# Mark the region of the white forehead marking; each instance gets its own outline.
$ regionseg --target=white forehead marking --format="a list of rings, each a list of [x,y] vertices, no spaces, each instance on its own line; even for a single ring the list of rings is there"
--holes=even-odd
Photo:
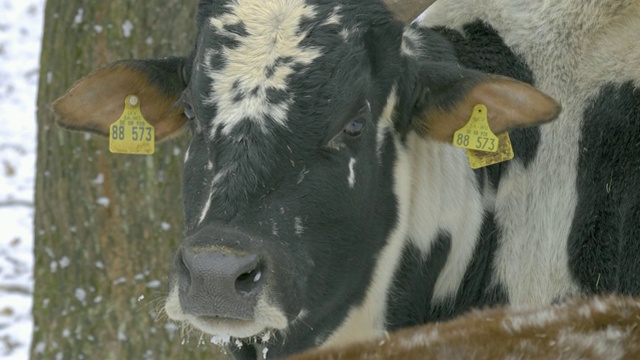
[[[354,188],[356,179],[355,178],[355,173],[354,168],[356,161],[356,159],[355,158],[351,158],[349,164],[349,172],[348,181],[350,188]]]
[[[216,31],[237,41],[239,45],[231,49],[226,47],[222,49],[225,65],[221,70],[206,69],[206,74],[213,80],[212,85],[214,96],[210,101],[217,106],[218,113],[214,124],[224,126],[223,134],[227,134],[242,120],[249,119],[260,125],[265,133],[267,129],[264,120],[266,116],[285,127],[291,98],[276,102],[268,100],[268,92],[276,90],[285,93],[288,89],[288,78],[294,71],[294,66],[308,65],[322,53],[317,49],[299,46],[308,33],[300,31],[300,22],[306,18],[312,18],[316,15],[315,8],[306,4],[303,0],[237,0],[229,5],[230,12],[209,20],[210,24]],[[224,28],[243,25],[246,34],[238,34]],[[211,49],[205,56],[208,65],[214,53]]]

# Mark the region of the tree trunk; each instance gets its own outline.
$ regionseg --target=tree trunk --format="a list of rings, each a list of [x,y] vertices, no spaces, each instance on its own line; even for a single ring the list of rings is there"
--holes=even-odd
[[[116,155],[109,153],[107,140],[101,137],[65,131],[55,126],[50,104],[76,80],[93,70],[117,59],[186,55],[194,42],[196,1],[124,0],[97,1],[89,0],[48,0],[46,6],[38,104],[38,153],[36,182],[34,332],[31,353],[32,359],[117,359],[216,358],[218,351],[206,341],[199,345],[199,334],[184,335],[176,325],[168,323],[162,309],[167,287],[167,275],[172,256],[182,237],[183,221],[180,178],[185,138],[157,145],[154,156]]]

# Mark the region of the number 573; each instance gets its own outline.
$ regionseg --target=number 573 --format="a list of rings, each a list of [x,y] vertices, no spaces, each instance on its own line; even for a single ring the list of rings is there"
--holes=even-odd
[[[134,141],[151,141],[152,137],[152,129],[151,127],[139,126],[135,126],[133,127],[132,128],[132,136]],[[146,137],[145,135],[146,132]]]
[[[491,151],[495,150],[495,140],[490,138],[484,137],[478,137],[477,139],[476,148],[481,149],[486,149]]]

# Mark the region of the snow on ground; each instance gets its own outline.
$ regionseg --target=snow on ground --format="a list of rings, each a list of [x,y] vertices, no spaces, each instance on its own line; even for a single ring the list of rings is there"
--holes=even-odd
[[[31,310],[33,287],[33,202],[36,149],[36,131],[35,108],[44,0],[0,0],[0,360],[13,359],[28,359],[32,328]]]

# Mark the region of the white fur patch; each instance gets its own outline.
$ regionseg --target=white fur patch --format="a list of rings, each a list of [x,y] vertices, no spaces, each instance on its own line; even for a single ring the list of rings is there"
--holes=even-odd
[[[209,190],[209,194],[206,202],[201,211],[197,225],[199,225],[203,222],[207,215],[211,205],[215,188],[214,187],[214,182],[212,182]]]
[[[204,220],[209,211],[213,198],[214,193],[216,190],[216,185],[218,185],[226,175],[230,173],[229,169],[223,169],[216,174],[211,182],[210,186],[207,200],[201,211],[200,217],[197,225],[200,225]]]
[[[303,235],[305,230],[303,222],[301,218],[299,217],[295,217],[294,220],[294,227],[295,235],[299,237]]]
[[[350,188],[354,188],[356,180],[355,174],[355,170],[354,168],[356,163],[356,159],[355,158],[351,158],[349,162],[349,170],[348,181]]]
[[[416,57],[420,55],[421,50],[420,46],[421,40],[419,32],[415,29],[410,27],[406,27],[404,31],[401,46],[401,50],[404,55],[411,57]]]
[[[217,107],[218,111],[215,124],[224,126],[223,134],[227,134],[241,121],[249,119],[259,125],[266,132],[268,130],[264,121],[267,116],[274,120],[278,125],[286,126],[288,111],[291,99],[279,102],[270,102],[267,94],[271,90],[287,91],[288,87],[287,79],[294,71],[295,65],[308,65],[321,54],[319,50],[300,46],[307,33],[301,32],[299,26],[302,19],[315,16],[314,7],[306,4],[304,0],[275,0],[271,1],[255,0],[240,0],[229,3],[230,12],[218,17],[210,19],[209,23],[217,32],[233,38],[240,43],[235,49],[224,48],[223,53],[226,62],[224,68],[220,70],[207,69],[206,73],[212,80],[213,102]],[[225,26],[243,24],[248,35],[244,36],[228,31]],[[211,49],[206,57],[207,65],[214,54]],[[281,62],[285,58],[291,58],[289,62]],[[214,126],[211,138],[218,126]]]
[[[342,17],[339,13],[341,9],[341,5],[337,5],[339,6],[334,7],[333,11],[323,24],[324,25],[339,25],[341,22]]]
[[[413,177],[411,218],[408,234],[413,242],[425,255],[429,253],[440,232],[444,232],[450,236],[451,242],[450,254],[436,282],[433,297],[435,301],[451,298],[456,295],[474,252],[483,220],[484,210],[483,200],[474,173],[470,168],[464,150],[430,140],[426,140],[414,133],[407,138],[412,158]]]
[[[184,156],[184,161],[182,162],[186,163],[189,160],[190,156],[190,154],[191,146],[188,146]]]
[[[389,133],[388,129],[392,129],[392,117],[398,100],[397,93],[397,87],[398,86],[394,85],[388,98],[384,108],[381,115],[381,119],[389,119],[384,121],[389,123],[385,125],[381,124],[378,125],[379,128],[376,134],[376,153],[379,159],[381,158],[382,146],[384,143],[385,135],[386,137]]]

